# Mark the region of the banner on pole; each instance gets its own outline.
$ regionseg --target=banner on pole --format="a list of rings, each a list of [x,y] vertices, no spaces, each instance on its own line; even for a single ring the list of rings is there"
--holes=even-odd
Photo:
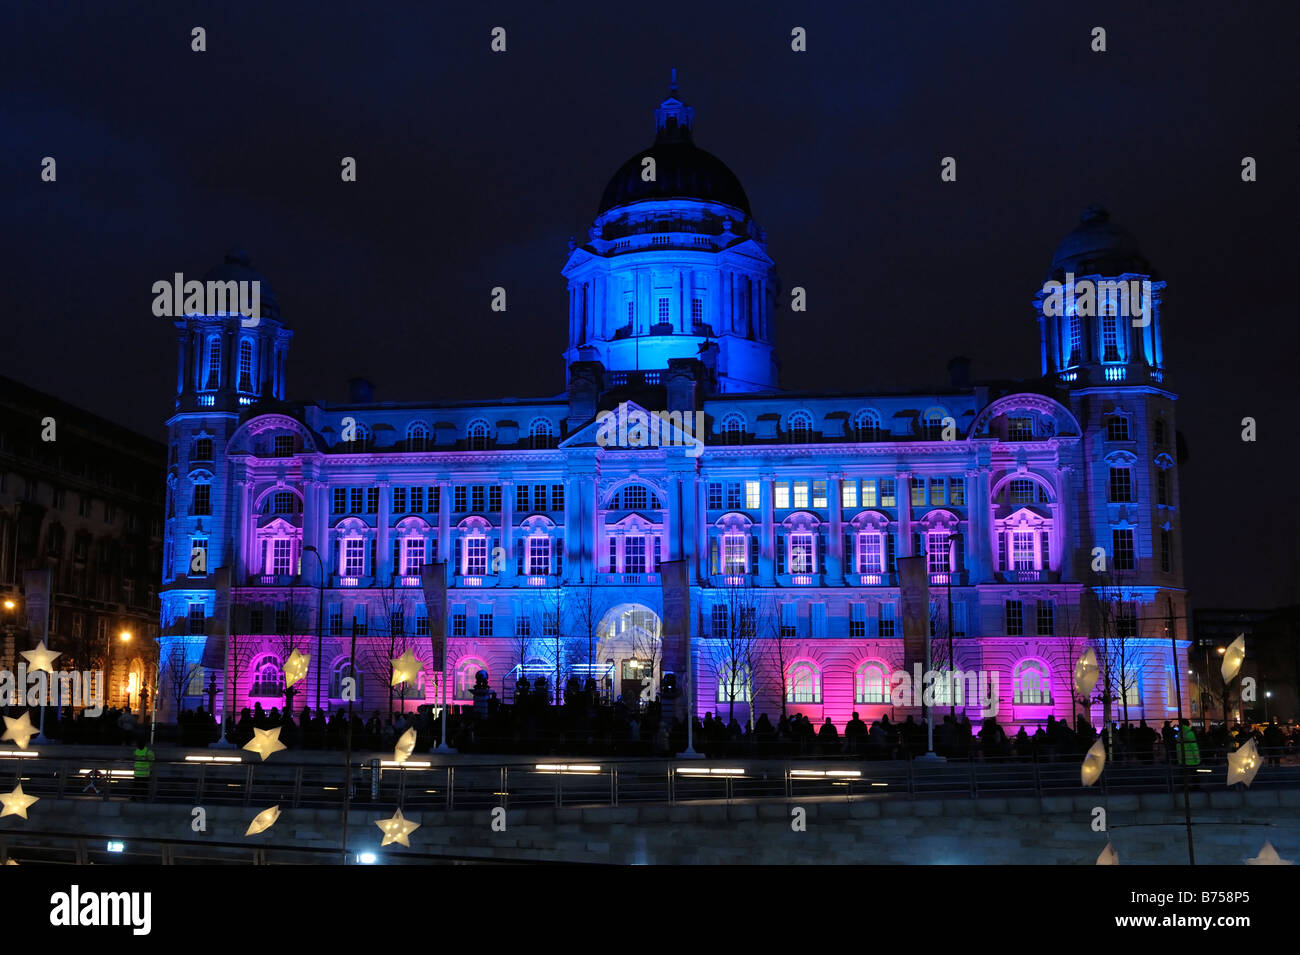
[[[205,628],[206,638],[200,664],[205,668],[223,671],[227,669],[227,646],[229,630],[231,601],[230,588],[230,571],[228,567],[220,567],[213,573],[212,578],[215,593],[213,614],[207,619]]]
[[[680,680],[686,674],[689,662],[690,598],[688,583],[688,564],[686,560],[663,561],[658,567],[661,578],[663,613],[661,625],[661,642],[663,657],[662,670],[676,672]]]
[[[425,598],[432,651],[432,668],[441,674],[445,666],[445,652],[446,638],[445,631],[446,609],[447,573],[446,561],[423,565],[421,572],[421,584]]]
[[[897,562],[900,589],[905,658],[907,663],[924,662],[926,640],[929,635],[929,580],[926,556],[898,558]]]
[[[24,598],[28,622],[28,628],[32,635],[43,641],[48,639],[48,625],[51,579],[51,572],[49,568],[24,571]]]

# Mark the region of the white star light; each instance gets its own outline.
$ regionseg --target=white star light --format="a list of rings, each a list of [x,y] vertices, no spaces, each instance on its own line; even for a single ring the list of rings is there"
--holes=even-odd
[[[399,764],[403,763],[410,757],[414,750],[416,743],[417,736],[415,728],[411,727],[406,730],[398,740],[395,749],[394,760]]]
[[[277,805],[261,811],[249,825],[245,833],[246,837],[264,832],[274,824],[280,814],[279,806]]]
[[[1275,849],[1267,840],[1260,851],[1259,855],[1245,860],[1246,864],[1251,865],[1277,865],[1286,866],[1295,864],[1293,860],[1284,859],[1280,857]]]
[[[401,657],[392,660],[393,669],[391,686],[396,686],[401,683],[414,681],[420,669],[420,663],[409,648]]]
[[[1081,781],[1084,786],[1092,786],[1103,772],[1106,757],[1105,748],[1100,735],[1087,753],[1081,768]]]
[[[27,819],[27,808],[38,801],[39,797],[31,796],[24,793],[20,783],[13,791],[7,794],[0,794],[0,804],[4,805],[0,812],[0,818],[11,814],[18,815],[23,819]]]
[[[265,730],[258,728],[254,729],[254,739],[250,741],[243,748],[250,751],[258,753],[264,762],[269,755],[288,748],[278,740],[282,728],[277,726],[269,730]]]
[[[1111,843],[1109,841],[1096,860],[1096,865],[1119,865],[1118,854]]]
[[[12,740],[21,749],[26,749],[30,738],[38,733],[37,728],[32,724],[29,712],[24,711],[19,718],[3,717],[6,729],[0,741]]]
[[[34,672],[41,671],[53,673],[52,663],[62,653],[50,651],[46,648],[44,641],[40,641],[36,650],[21,651],[21,655],[28,661],[28,672]]]
[[[310,654],[305,655],[294,649],[284,666],[285,683],[286,689],[305,678],[308,673]]]
[[[1254,739],[1250,739],[1234,752],[1229,754],[1227,758],[1228,764],[1227,781],[1228,785],[1243,783],[1249,788],[1261,765],[1260,756]]]
[[[412,822],[404,818],[400,809],[396,809],[394,817],[386,819],[376,820],[375,823],[384,834],[380,847],[396,842],[404,846],[410,847],[409,836],[421,824]]]

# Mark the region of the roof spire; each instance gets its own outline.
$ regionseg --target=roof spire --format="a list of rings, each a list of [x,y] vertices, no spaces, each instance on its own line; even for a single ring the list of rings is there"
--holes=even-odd
[[[677,97],[678,91],[677,70],[674,66],[671,71],[670,94],[675,98]]]
[[[692,139],[693,109],[685,104],[680,96],[677,78],[677,70],[674,66],[671,70],[670,94],[659,105],[655,112],[657,134],[656,142],[688,142]]]

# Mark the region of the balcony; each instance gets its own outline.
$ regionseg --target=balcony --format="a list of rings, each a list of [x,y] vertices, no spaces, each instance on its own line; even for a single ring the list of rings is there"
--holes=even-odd
[[[609,584],[628,585],[658,585],[660,581],[658,573],[606,573],[599,575],[601,582]]]
[[[250,576],[250,584],[264,586],[274,586],[283,587],[292,586],[301,582],[297,576],[286,574],[256,574]]]
[[[1005,583],[1054,583],[1059,581],[1059,572],[1043,569],[1017,569],[998,572],[998,578]]]
[[[846,576],[851,585],[855,580],[858,586],[895,586],[894,574],[882,572],[850,574]]]
[[[404,575],[397,578],[397,585],[403,587],[417,587],[421,586],[421,578],[418,576]]]

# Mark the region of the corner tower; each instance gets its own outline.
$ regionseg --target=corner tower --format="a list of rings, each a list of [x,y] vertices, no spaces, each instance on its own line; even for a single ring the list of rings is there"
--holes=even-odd
[[[772,391],[778,386],[773,331],[774,300],[779,287],[766,246],[766,236],[752,218],[747,197],[738,179],[720,159],[694,145],[693,111],[678,95],[675,72],[670,93],[655,111],[655,142],[623,163],[606,186],[586,244],[572,243],[563,273],[568,282],[569,346],[565,353],[566,371],[576,361],[600,361],[609,372],[655,372],[667,370],[670,359],[704,357],[714,367],[718,392]],[[707,357],[716,346],[716,359]]]

